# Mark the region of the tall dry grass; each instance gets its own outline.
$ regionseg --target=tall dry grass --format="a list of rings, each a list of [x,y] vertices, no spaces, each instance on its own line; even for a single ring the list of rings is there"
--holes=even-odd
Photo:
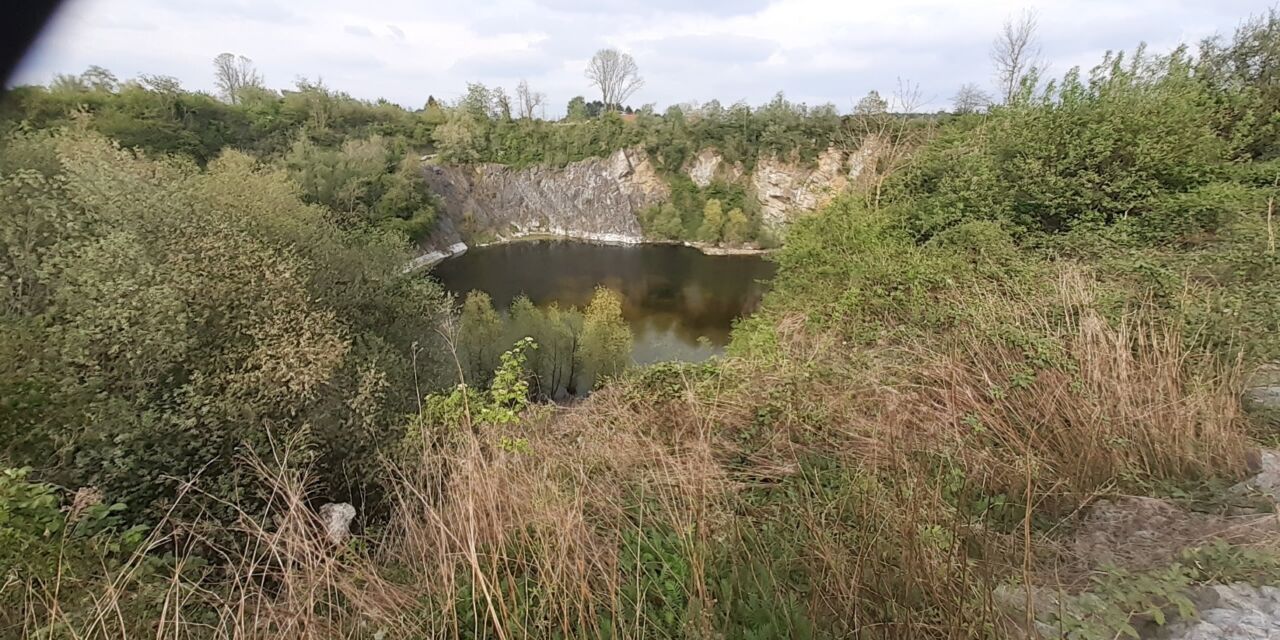
[[[395,505],[390,521],[337,548],[326,539],[313,513],[305,466],[290,464],[286,454],[256,467],[275,495],[266,512],[241,514],[231,546],[198,535],[199,527],[179,528],[188,547],[219,558],[218,568],[194,581],[175,576],[146,620],[124,621],[119,595],[131,589],[129,566],[105,582],[89,622],[66,630],[65,638],[320,638],[733,637],[767,619],[776,636],[986,638],[1002,621],[990,593],[1003,582],[1045,580],[1037,567],[1057,536],[1095,497],[1157,482],[1240,472],[1246,445],[1238,404],[1236,372],[1187,349],[1177,331],[1137,312],[1110,321],[1099,310],[1096,287],[1085,274],[1067,268],[1044,296],[965,292],[969,321],[924,341],[854,349],[788,320],[777,328],[784,356],[772,361],[727,360],[711,376],[674,372],[657,385],[643,375],[617,384],[569,410],[534,409],[517,428],[528,449],[507,451],[485,430],[458,429],[448,446],[423,447],[387,462]],[[631,554],[678,555],[677,597],[653,595]],[[661,549],[634,544],[656,530],[676,540]]]

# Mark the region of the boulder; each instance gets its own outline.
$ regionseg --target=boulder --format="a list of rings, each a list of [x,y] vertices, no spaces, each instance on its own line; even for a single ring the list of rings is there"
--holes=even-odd
[[[328,503],[320,507],[318,514],[325,529],[326,538],[335,545],[343,543],[350,535],[350,525],[356,514],[356,510],[354,506],[348,503]]]
[[[1261,367],[1251,376],[1246,380],[1245,389],[1242,399],[1243,408],[1251,415],[1275,426],[1280,426],[1280,363],[1271,363]]]
[[[1250,456],[1250,471],[1255,472],[1254,476],[1232,487],[1231,492],[1237,495],[1246,495],[1252,493],[1262,493],[1268,495],[1273,500],[1280,502],[1280,451],[1272,449],[1261,449],[1256,454]]]

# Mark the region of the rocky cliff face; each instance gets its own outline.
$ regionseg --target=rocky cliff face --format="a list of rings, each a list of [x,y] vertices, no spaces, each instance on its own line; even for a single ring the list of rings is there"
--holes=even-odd
[[[444,205],[438,228],[424,245],[429,262],[466,249],[459,243],[506,239],[541,234],[607,242],[637,243],[643,240],[638,217],[643,209],[667,200],[670,190],[641,148],[620,150],[605,158],[589,159],[560,168],[536,167],[517,169],[492,163],[472,166],[430,166],[424,169],[428,186]],[[866,175],[880,145],[869,139],[858,149],[850,152],[833,146],[821,154],[816,163],[804,163],[771,157],[760,158],[750,174],[738,163],[729,164],[715,149],[703,149],[682,169],[701,188],[717,181],[744,184],[759,202],[764,224],[778,229],[795,216],[815,210]]]
[[[861,180],[880,146],[877,141],[868,138],[858,149],[848,152],[833,146],[820,154],[815,166],[810,167],[772,157],[761,158],[750,177],[752,189],[761,207],[762,219],[767,226],[778,228],[796,215],[812,211],[823,206],[836,195]]]
[[[667,185],[657,174],[642,149],[619,150],[606,158],[596,158],[570,164],[563,168],[539,167],[517,169],[495,164],[468,166],[427,166],[425,172],[428,187],[440,198],[443,208],[439,227],[427,243],[430,248],[443,248],[459,242],[546,234],[601,241],[634,243],[643,240],[638,215],[644,208],[663,201],[670,195]]]

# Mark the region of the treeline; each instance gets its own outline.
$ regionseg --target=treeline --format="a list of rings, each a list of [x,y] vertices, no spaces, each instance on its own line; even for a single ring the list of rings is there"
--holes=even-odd
[[[532,340],[531,348],[524,352],[523,373],[529,385],[530,398],[539,401],[561,400],[588,393],[601,382],[622,372],[631,364],[632,333],[622,315],[622,302],[620,296],[607,288],[599,287],[585,310],[572,307],[563,309],[554,304],[540,309],[526,296],[516,297],[505,314],[495,311],[490,297],[482,291],[472,291],[466,296],[460,314],[456,339],[459,367],[464,378],[473,386],[481,388],[489,385],[500,366],[502,353],[525,338]]]
[[[334,210],[339,223],[349,228],[372,227],[392,229],[415,239],[424,236],[434,223],[436,208],[420,174],[420,150],[430,144],[431,123],[387,101],[363,102],[319,83],[300,79],[294,89],[277,93],[257,85],[239,86],[221,99],[203,93],[184,90],[174,78],[147,76],[120,82],[107,70],[94,66],[79,76],[60,76],[49,87],[27,86],[14,88],[0,100],[0,131],[7,133],[83,125],[120,143],[123,147],[140,149],[155,157],[178,154],[204,166],[229,147],[285,169],[302,188],[304,200]]]
[[[715,147],[729,163],[740,162],[749,170],[762,154],[811,161],[845,134],[847,121],[832,104],[815,107],[789,101],[780,93],[769,103],[755,108],[740,102],[727,107],[714,100],[699,106],[675,105],[658,114],[651,106],[642,107],[629,114],[619,110],[605,110],[593,118],[586,109],[575,109],[576,98],[562,121],[512,117],[509,107],[504,107],[506,94],[479,84],[470,84],[466,95],[451,109],[439,108],[444,124],[432,134],[442,162],[495,162],[518,167],[543,164],[558,166],[634,146],[643,147],[664,171],[678,172],[697,150]]]
[[[699,238],[700,217],[708,199],[721,199],[726,211],[739,208],[750,221],[745,236],[754,240],[759,225],[749,205],[726,202],[722,194],[699,194],[679,180],[682,167],[700,148],[715,148],[729,163],[741,163],[749,170],[761,155],[775,155],[798,161],[811,161],[848,132],[848,122],[830,105],[812,107],[787,101],[782,95],[756,109],[740,102],[727,108],[714,101],[698,106],[672,106],[659,115],[650,107],[609,109],[601,102],[574,98],[562,120],[550,120],[533,117],[544,99],[522,84],[514,100],[506,91],[473,83],[455,104],[445,105],[430,97],[422,109],[411,111],[386,101],[364,102],[320,83],[300,79],[293,89],[278,92],[266,89],[247,61],[220,58],[217,68],[221,97],[184,90],[174,78],[150,75],[123,81],[98,66],[76,76],[61,75],[47,87],[19,86],[0,99],[0,131],[51,129],[85,119],[88,127],[122,144],[154,155],[179,154],[206,165],[224,149],[233,148],[287,169],[308,202],[324,205],[336,213],[342,225],[390,228],[418,240],[433,227],[437,209],[421,178],[421,157],[434,155],[438,163],[496,162],[513,166],[562,165],[632,147],[645,148],[679,193],[672,204],[682,219],[682,231],[674,235],[669,209],[658,218],[656,237]]]

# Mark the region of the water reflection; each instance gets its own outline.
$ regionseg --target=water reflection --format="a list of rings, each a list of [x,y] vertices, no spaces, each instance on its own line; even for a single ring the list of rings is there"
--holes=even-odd
[[[613,246],[561,241],[530,241],[479,248],[435,266],[433,273],[447,289],[461,296],[476,289],[488,292],[498,310],[504,310],[522,293],[540,307],[552,303],[585,308],[596,286],[602,284],[622,295],[624,316],[636,335],[634,358],[641,363],[676,359],[697,362],[721,351],[727,342],[733,320],[755,309],[774,270],[773,264],[757,256],[708,256],[692,248],[666,245]]]

